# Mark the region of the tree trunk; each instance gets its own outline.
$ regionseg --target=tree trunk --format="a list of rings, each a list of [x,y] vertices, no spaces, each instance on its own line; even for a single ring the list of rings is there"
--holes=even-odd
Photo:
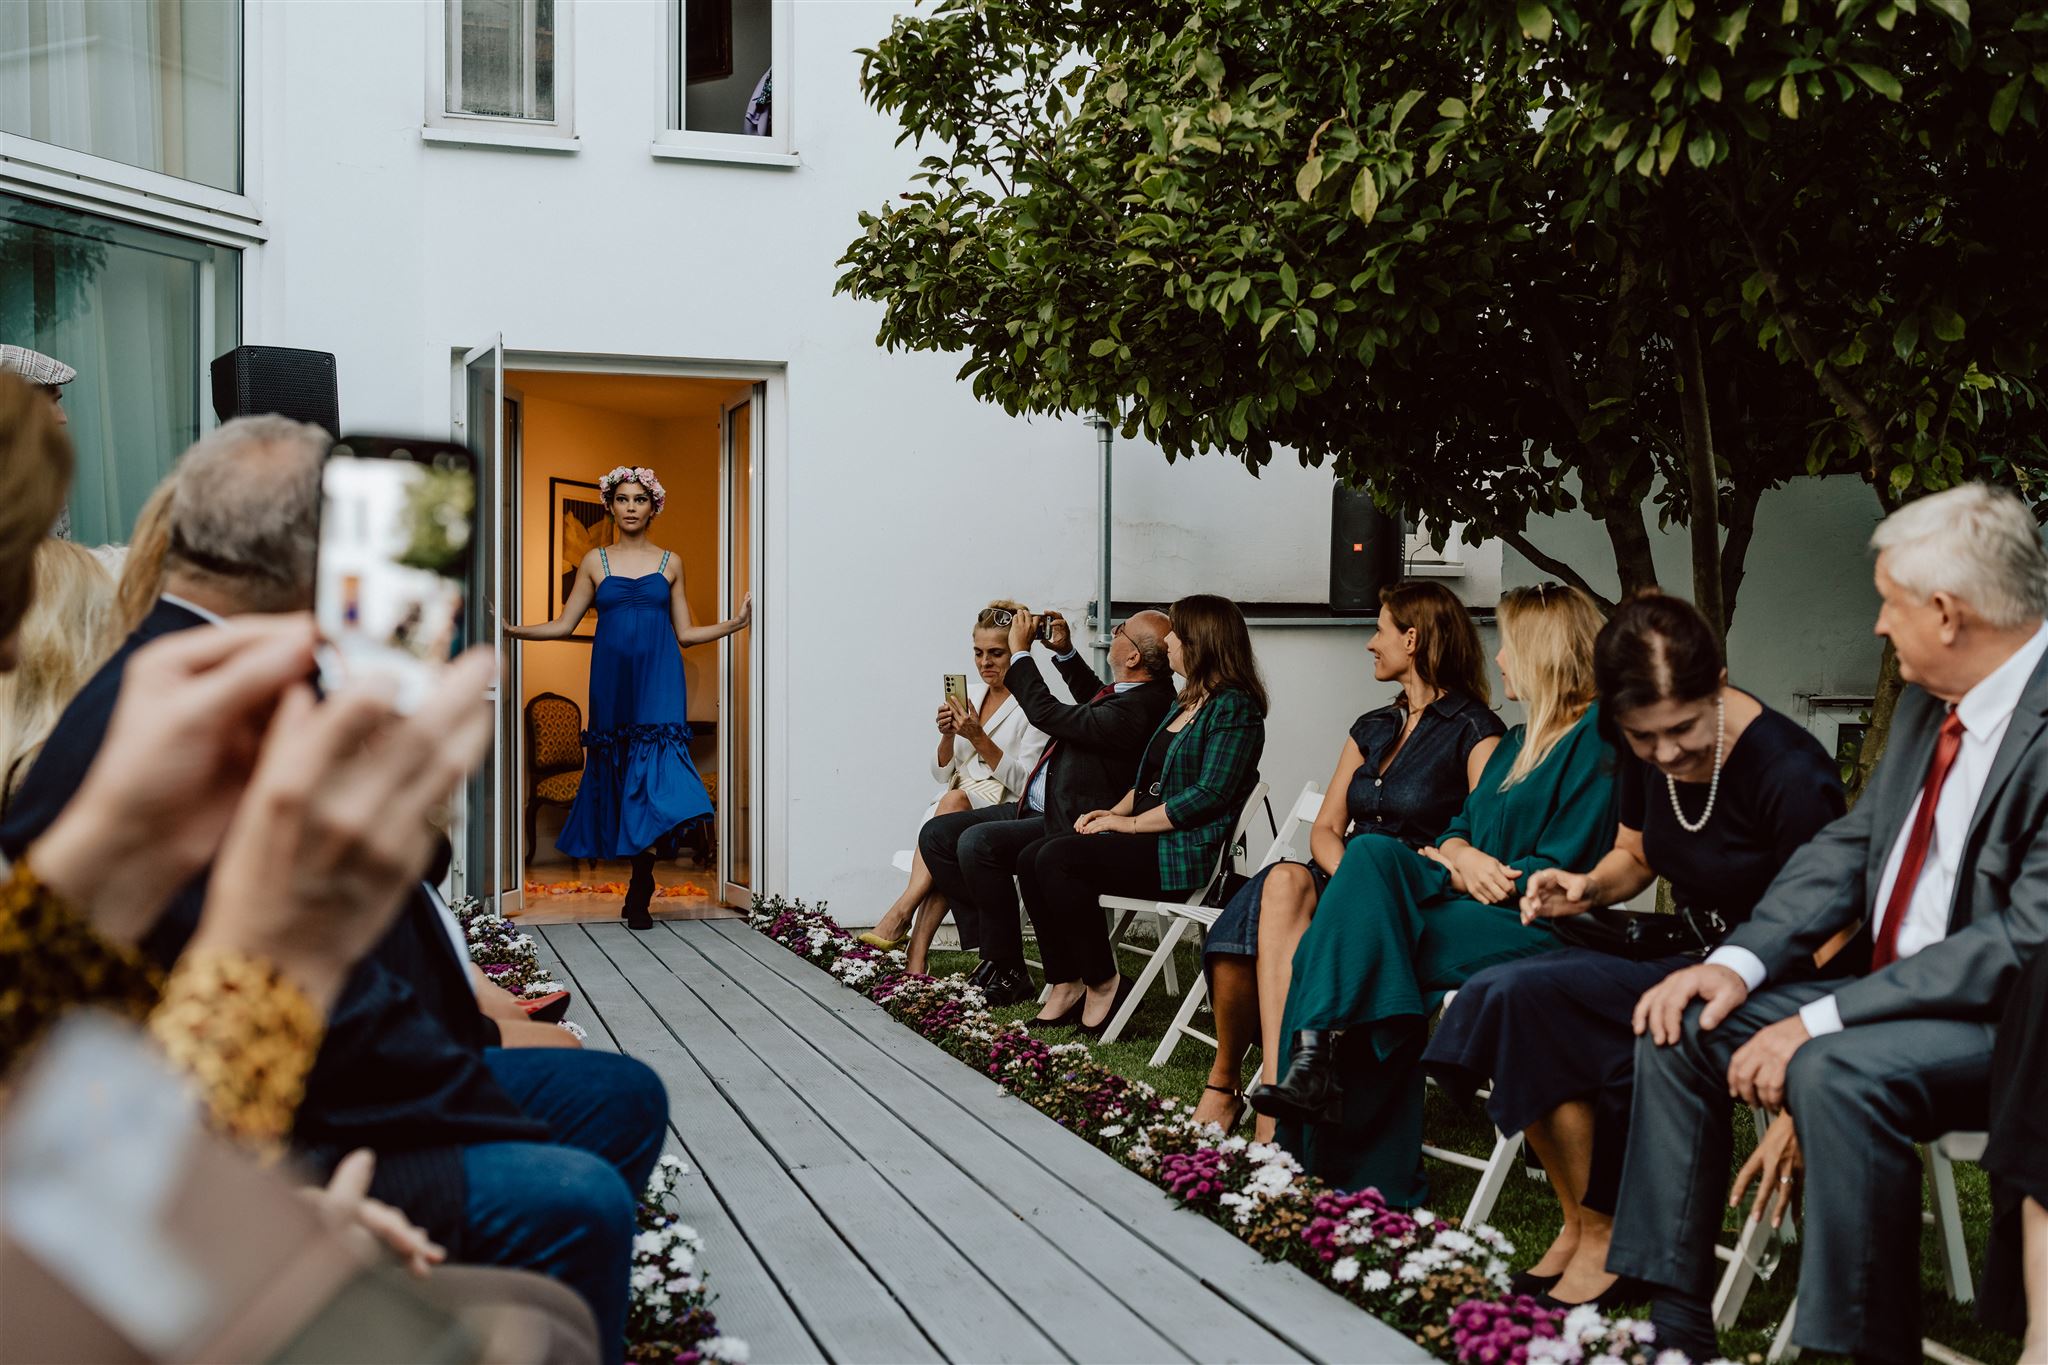
[[[1888,745],[1890,726],[1904,686],[1897,654],[1891,643],[1887,640],[1883,653],[1869,722],[1859,754],[1857,766],[1848,795],[1852,805],[1866,789],[1870,777]]]
[[[1680,402],[1695,605],[1719,635],[1725,638],[1728,616],[1724,601],[1719,518],[1719,485],[1704,363],[1696,318],[1688,316],[1678,321],[1675,338],[1679,362]]]
[[[1721,569],[1723,620],[1724,628],[1731,629],[1746,568],[1746,555],[1754,535],[1756,513],[1763,491],[1760,487],[1743,485],[1738,482],[1729,506],[1726,528],[1727,538],[1721,549]]]

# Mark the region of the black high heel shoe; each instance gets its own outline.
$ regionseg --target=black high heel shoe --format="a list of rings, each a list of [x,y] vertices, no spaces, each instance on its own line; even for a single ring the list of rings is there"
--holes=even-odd
[[[1093,1038],[1100,1039],[1126,1002],[1135,984],[1134,979],[1119,976],[1119,983],[1108,1011],[1099,1023],[1092,1025],[1083,1022],[1077,1023],[1077,1032]],[[1085,1006],[1086,998],[1085,992],[1082,1000]]]
[[[1527,1271],[1517,1271],[1510,1276],[1510,1292],[1533,1297],[1544,1296],[1562,1280],[1562,1274],[1548,1275],[1537,1274]]]
[[[1071,1008],[1059,1015],[1050,1018],[1034,1017],[1023,1021],[1026,1028],[1035,1031],[1039,1031],[1076,1026],[1080,1024],[1086,1001],[1085,991]]]
[[[1540,1301],[1546,1307],[1569,1309],[1584,1306],[1589,1306],[1603,1311],[1616,1306],[1649,1302],[1658,1291],[1651,1283],[1624,1275],[1599,1294],[1582,1303],[1565,1301],[1550,1293],[1541,1294]]]
[[[1343,1090],[1335,1075],[1334,1055],[1338,1032],[1306,1030],[1297,1033],[1288,1071],[1275,1085],[1260,1084],[1248,1092],[1247,1098],[1253,1109],[1263,1115],[1299,1123],[1336,1122],[1340,1119]]]

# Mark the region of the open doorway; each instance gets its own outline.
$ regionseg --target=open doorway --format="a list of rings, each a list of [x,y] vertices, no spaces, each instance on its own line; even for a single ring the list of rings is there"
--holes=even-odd
[[[727,618],[752,585],[755,384],[728,379],[527,369],[503,369],[503,571],[500,595],[508,618],[534,624],[558,615],[576,566],[587,550],[612,543],[612,528],[597,492],[598,477],[620,464],[650,468],[666,489],[668,500],[650,538],[677,559],[694,622]],[[588,720],[591,652],[597,616],[594,611],[568,640],[518,644],[503,673],[498,837],[503,861],[500,902],[532,923],[617,918],[630,871],[628,862],[576,862],[555,844],[581,780],[584,754],[577,734]],[[656,918],[719,915],[751,882],[753,856],[752,640],[744,633],[734,641],[684,650],[691,756],[713,800],[713,820],[688,834],[677,857],[656,864]]]

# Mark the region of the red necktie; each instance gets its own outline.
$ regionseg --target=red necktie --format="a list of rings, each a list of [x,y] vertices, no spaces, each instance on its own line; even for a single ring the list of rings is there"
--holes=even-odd
[[[1878,971],[1897,960],[1897,941],[1932,841],[1937,803],[1960,748],[1964,727],[1957,712],[1951,707],[1940,730],[1931,765],[1892,891],[1875,936],[1871,970]]]
[[[1032,770],[1018,796],[1019,812],[1023,813],[1023,803],[1027,798],[1039,774],[1046,766],[1059,746],[1058,741],[1054,741],[1044,750],[1038,763]],[[1105,685],[1086,703],[1091,705],[1115,693],[1115,685]]]

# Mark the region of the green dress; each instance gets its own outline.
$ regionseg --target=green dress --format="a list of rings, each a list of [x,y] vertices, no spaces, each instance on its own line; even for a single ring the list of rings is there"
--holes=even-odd
[[[1285,1076],[1295,1036],[1303,1030],[1345,1031],[1335,1056],[1344,1092],[1339,1124],[1281,1124],[1276,1137],[1312,1173],[1343,1190],[1375,1187],[1395,1207],[1416,1207],[1428,1193],[1421,1165],[1423,1074],[1418,1064],[1430,1017],[1445,995],[1485,967],[1562,946],[1547,921],[1523,926],[1514,894],[1505,905],[1486,905],[1455,892],[1445,869],[1395,839],[1372,837],[1351,841],[1298,946],[1282,1028],[1278,1074]],[[1525,739],[1524,727],[1511,728],[1487,763],[1478,785],[1438,843],[1459,837],[1522,872],[1518,885],[1542,867],[1589,868],[1611,847],[1616,827],[1616,755],[1599,733],[1594,706],[1562,737],[1540,766],[1512,787],[1501,787]]]

